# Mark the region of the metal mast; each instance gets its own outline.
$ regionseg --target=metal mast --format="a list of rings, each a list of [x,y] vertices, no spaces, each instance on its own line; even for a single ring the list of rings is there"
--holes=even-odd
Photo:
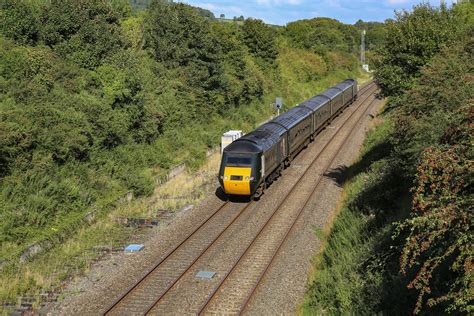
[[[366,62],[365,61],[365,38],[366,30],[363,30],[361,34],[361,46],[360,57],[361,63],[363,66]]]

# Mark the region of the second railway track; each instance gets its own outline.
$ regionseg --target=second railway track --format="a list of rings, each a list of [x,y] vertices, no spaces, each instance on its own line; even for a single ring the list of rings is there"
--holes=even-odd
[[[179,282],[213,246],[221,239],[246,212],[254,202],[242,204],[231,203],[227,201],[214,211],[206,219],[175,247],[164,256],[141,278],[123,294],[119,297],[105,310],[104,314],[154,314],[159,312],[160,304],[172,289],[176,287]],[[361,90],[357,106],[350,115],[341,125],[323,148],[319,152],[313,160],[311,166],[315,163],[328,145],[356,112],[359,107],[374,94],[373,84],[369,84]],[[201,312],[207,311],[220,287],[235,268],[231,268],[226,275],[205,302],[200,308]],[[252,295],[246,297],[244,305],[237,305],[233,303],[233,309],[226,309],[227,312],[239,312]],[[293,190],[304,177],[310,167],[308,167],[287,195],[279,203],[284,203]],[[286,219],[291,221],[291,217]],[[262,235],[260,230],[258,235]]]

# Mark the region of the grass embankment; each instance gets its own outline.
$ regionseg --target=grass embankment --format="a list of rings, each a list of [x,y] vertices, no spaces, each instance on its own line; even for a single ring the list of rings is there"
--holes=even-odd
[[[345,171],[344,197],[332,226],[317,234],[322,240],[322,250],[314,259],[314,271],[310,278],[310,285],[300,312],[305,315],[324,314],[371,314],[379,312],[398,313],[397,306],[403,305],[403,298],[399,290],[403,283],[396,280],[387,281],[387,271],[393,271],[398,259],[396,250],[386,246],[391,242],[394,228],[392,224],[405,217],[410,208],[410,199],[407,193],[407,186],[397,182],[398,178],[391,169],[389,161],[390,146],[387,142],[387,138],[394,129],[394,124],[388,119],[378,117],[371,122],[375,127],[368,133],[359,160]],[[398,304],[389,304],[396,300]]]
[[[150,196],[137,199],[130,202],[117,202],[118,198],[127,192],[119,190],[109,193],[110,198],[97,207],[102,210],[91,225],[78,225],[73,236],[65,236],[51,249],[22,264],[15,262],[5,266],[0,273],[0,303],[21,303],[21,297],[36,298],[36,306],[44,298],[41,294],[62,287],[65,281],[82,275],[101,254],[93,250],[95,246],[121,246],[135,237],[136,229],[123,227],[116,220],[121,217],[145,218],[154,216],[158,209],[176,210],[187,204],[196,204],[212,190],[210,186],[219,164],[219,154],[214,154],[206,160],[206,149],[217,144],[221,132],[230,129],[241,129],[248,132],[260,122],[267,119],[275,113],[271,104],[277,95],[283,97],[286,109],[348,77],[355,77],[359,72],[339,70],[313,78],[307,78],[308,73],[325,73],[327,70],[323,61],[315,54],[305,53],[302,57],[299,50],[288,49],[281,52],[278,62],[280,67],[281,81],[268,86],[268,93],[260,100],[239,108],[227,116],[210,118],[206,128],[202,126],[191,126],[174,133],[165,134],[148,150],[150,155],[156,155],[158,147],[160,154],[168,156],[173,163],[187,163],[188,170],[165,184],[156,188]],[[2,244],[2,258],[15,253],[14,259],[18,254],[21,248],[12,248]],[[155,178],[167,170],[160,168],[149,168],[142,171],[146,174],[152,174]],[[73,223],[82,217],[81,215],[67,217],[68,223]],[[47,233],[53,234],[62,227],[48,227]],[[126,159],[147,159],[142,157],[135,157],[128,155]],[[144,154],[143,148],[137,153]]]

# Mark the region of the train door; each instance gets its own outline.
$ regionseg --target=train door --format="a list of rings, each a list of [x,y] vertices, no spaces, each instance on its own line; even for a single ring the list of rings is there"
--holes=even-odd
[[[280,141],[280,157],[281,157],[280,161],[284,160],[285,159],[287,155],[286,150],[286,137],[282,137]]]
[[[319,130],[320,122],[320,115],[321,109],[319,109],[314,112],[314,128],[313,133],[315,133],[318,128]]]
[[[288,129],[282,137],[283,138],[284,154],[285,159],[287,159],[288,158],[290,154],[289,149],[289,134]]]

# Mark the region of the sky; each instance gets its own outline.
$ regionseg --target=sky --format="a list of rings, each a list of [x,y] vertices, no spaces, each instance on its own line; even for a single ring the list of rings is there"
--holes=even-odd
[[[382,22],[388,18],[394,18],[394,10],[410,9],[415,5],[424,2],[428,2],[432,5],[439,6],[441,0],[350,0],[244,0],[236,1],[228,0],[180,0],[183,2],[210,10],[217,17],[224,13],[227,19],[243,15],[245,18],[250,17],[261,19],[270,24],[284,25],[292,21],[317,17],[327,17],[334,18],[342,22],[352,24],[361,19],[365,21],[377,21]],[[449,5],[456,0],[446,0],[445,2]]]

